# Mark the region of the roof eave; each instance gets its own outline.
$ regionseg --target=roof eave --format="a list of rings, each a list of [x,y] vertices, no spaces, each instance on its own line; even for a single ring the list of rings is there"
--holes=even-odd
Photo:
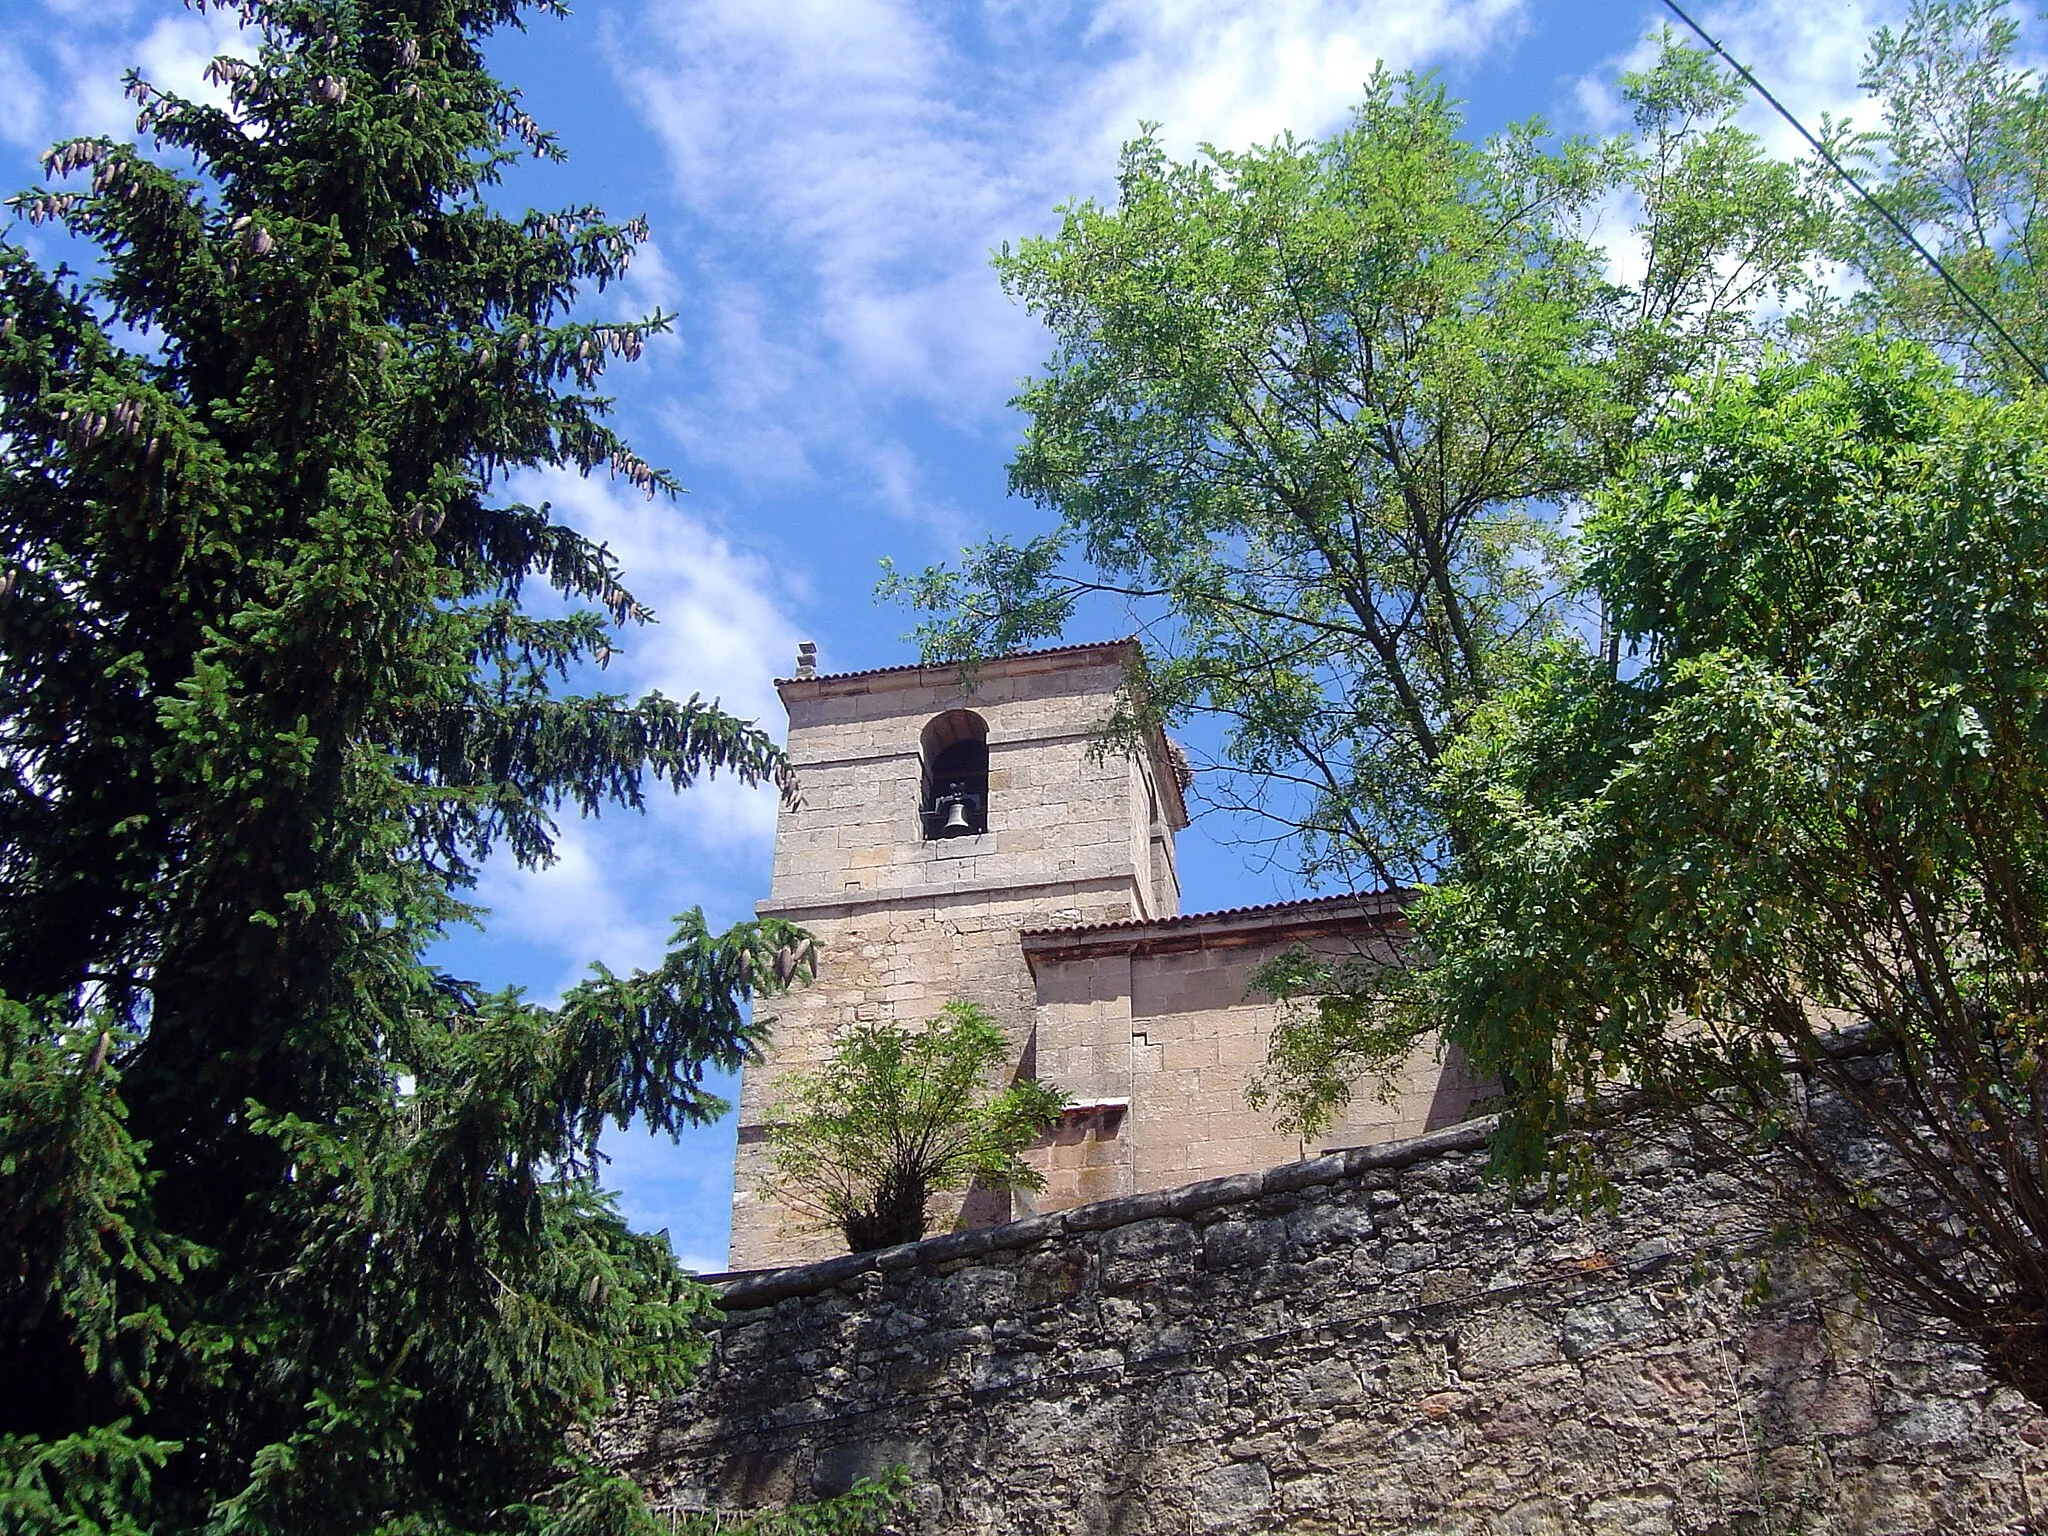
[[[1229,948],[1288,942],[1346,933],[1405,931],[1404,911],[1413,894],[1405,889],[1250,906],[1160,919],[1132,919],[1064,928],[1025,930],[1020,935],[1021,950],[1035,975],[1039,960]]]
[[[1094,651],[1121,660],[1138,644],[1134,637],[1115,640],[1081,643],[1010,653],[969,663],[911,663],[870,669],[774,679],[774,685],[786,704],[793,698],[810,699],[829,693],[871,691],[875,684],[888,689],[913,687],[928,683],[939,686],[958,680],[964,670],[979,676],[1000,676],[1015,672],[1048,670],[1046,661],[1078,658]]]

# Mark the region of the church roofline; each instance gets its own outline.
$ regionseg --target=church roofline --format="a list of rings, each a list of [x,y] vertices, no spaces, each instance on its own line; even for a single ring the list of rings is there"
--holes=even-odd
[[[1386,890],[1247,906],[1155,919],[1128,919],[1073,927],[1024,930],[1020,935],[1023,951],[1034,972],[1039,958],[1071,958],[1120,953],[1156,953],[1199,948],[1224,948],[1362,929],[1390,929],[1400,924],[1411,893],[1404,890]]]
[[[909,663],[875,668],[774,679],[776,688],[787,699],[792,689],[803,697],[845,691],[837,687],[817,686],[884,679],[883,687],[911,687],[922,681],[916,674],[926,673],[957,677],[965,664],[977,673],[999,675],[1018,670],[1045,670],[1036,664],[1044,659],[1078,657],[1084,653],[1101,652],[1122,658],[1139,644],[1133,636],[1115,640],[1080,643],[1007,653],[973,662]],[[865,692],[865,688],[850,691]]]

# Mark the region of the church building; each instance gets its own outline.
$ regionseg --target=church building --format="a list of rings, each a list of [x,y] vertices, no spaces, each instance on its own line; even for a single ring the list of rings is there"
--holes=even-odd
[[[1362,1093],[1343,1120],[1313,1146],[1280,1132],[1245,1100],[1280,1006],[1250,987],[1259,966],[1296,944],[1331,953],[1385,954],[1398,935],[1399,907],[1388,895],[1346,896],[1183,914],[1174,838],[1187,824],[1185,759],[1162,734],[1131,755],[1101,749],[1101,728],[1141,664],[1135,640],[1018,653],[962,669],[913,665],[820,675],[806,646],[794,677],[777,681],[800,798],[779,812],[771,890],[757,911],[804,925],[820,942],[816,982],[776,1001],[768,1059],[744,1073],[729,1267],[737,1272],[806,1262],[842,1250],[838,1233],[811,1230],[761,1190],[768,1157],[765,1126],[783,1072],[817,1066],[840,1030],[863,1021],[923,1022],[956,998],[982,1007],[1010,1036],[1013,1074],[1043,1078],[1071,1097],[1062,1122],[1028,1154],[1047,1179],[1037,1196],[973,1194],[938,1212],[935,1232],[1268,1167],[1322,1150],[1408,1137],[1466,1117],[1479,1089],[1454,1062],[1420,1050],[1387,1098]]]

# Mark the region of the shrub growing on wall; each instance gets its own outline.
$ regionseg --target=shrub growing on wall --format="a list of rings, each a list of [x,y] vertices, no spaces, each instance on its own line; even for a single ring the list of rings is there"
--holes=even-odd
[[[767,1129],[773,1152],[772,1191],[823,1226],[839,1228],[852,1252],[917,1240],[926,1234],[932,1197],[976,1185],[997,1190],[1042,1188],[1042,1176],[1018,1155],[1056,1120],[1068,1097],[1048,1084],[1022,1077],[997,1091],[990,1079],[1010,1059],[1009,1043],[994,1022],[972,1004],[955,1001],[919,1028],[864,1024],[842,1036],[818,1070],[790,1074]]]

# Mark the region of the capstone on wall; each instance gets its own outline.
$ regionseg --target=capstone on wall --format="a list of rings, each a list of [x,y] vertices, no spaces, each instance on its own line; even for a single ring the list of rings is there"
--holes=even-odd
[[[912,1470],[915,1533],[1430,1533],[1434,1536],[2021,1532],[2048,1498],[2048,1424],[2015,1394],[1992,1388],[1972,1352],[1938,1331],[1873,1311],[1818,1259],[1774,1249],[1744,1180],[1652,1139],[1626,1153],[1618,1210],[1587,1218],[1484,1182],[1483,1124],[744,1280],[729,1288],[714,1360],[690,1396],[622,1411],[600,1441],[664,1509],[748,1510],[833,1492],[892,1463]]]

